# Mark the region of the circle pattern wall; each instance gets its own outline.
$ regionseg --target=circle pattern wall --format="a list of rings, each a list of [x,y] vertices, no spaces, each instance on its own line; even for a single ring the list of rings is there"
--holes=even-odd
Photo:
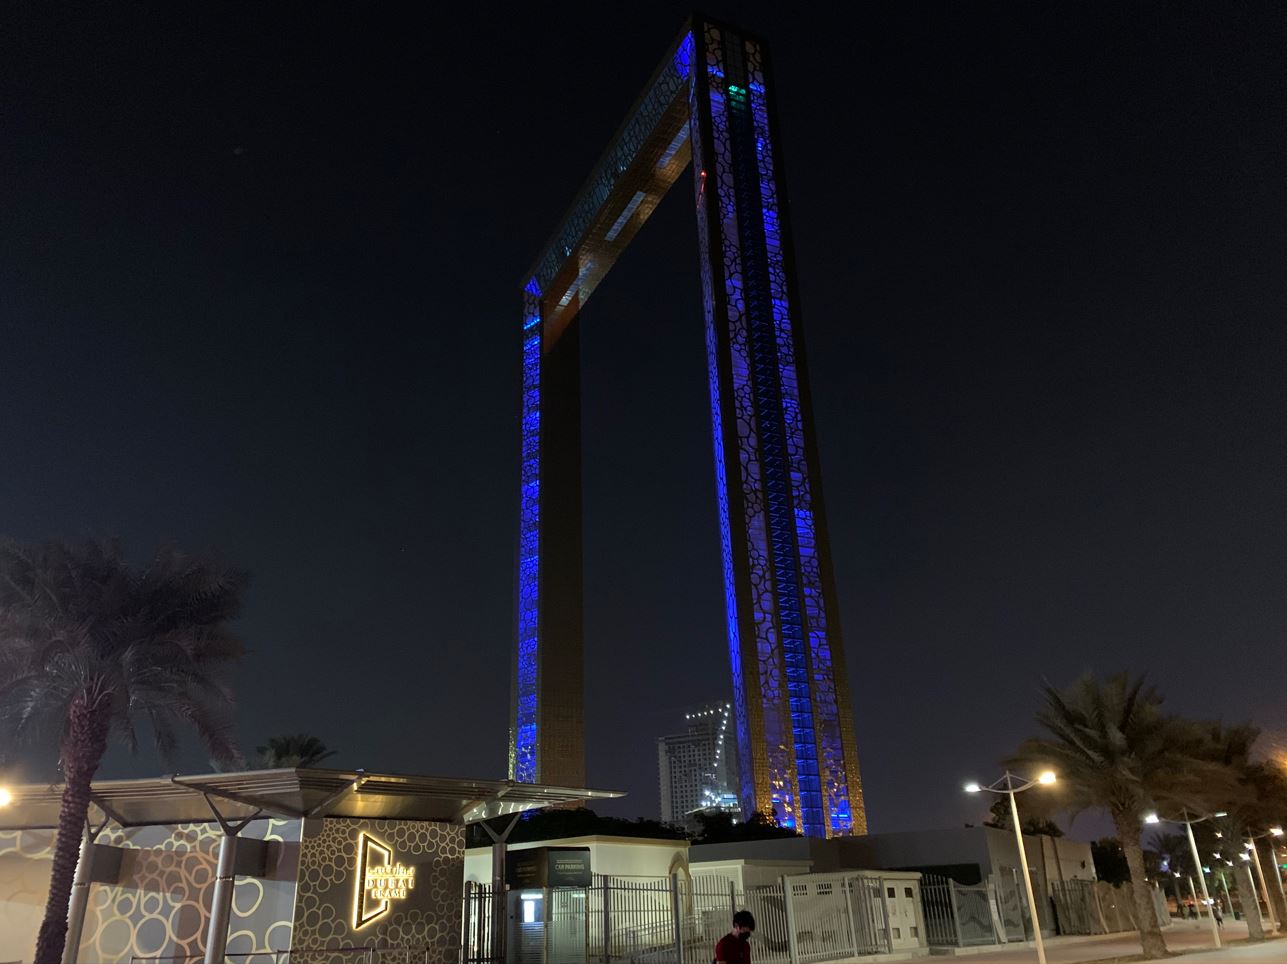
[[[429,962],[455,962],[460,938],[463,885],[464,832],[462,827],[437,823],[326,818],[315,834],[311,821],[302,840],[294,934],[296,950],[372,946],[409,949],[407,963],[424,961],[427,948]],[[393,850],[395,861],[416,867],[415,885],[407,899],[393,903],[388,914],[360,929],[354,928],[353,909],[358,879],[358,834],[368,833]],[[393,964],[396,956],[381,955]]]

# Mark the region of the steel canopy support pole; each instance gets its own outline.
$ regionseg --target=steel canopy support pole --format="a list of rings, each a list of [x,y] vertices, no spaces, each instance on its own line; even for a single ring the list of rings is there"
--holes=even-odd
[[[220,845],[204,962],[208,964],[223,964],[235,881],[235,864],[238,836],[225,833]]]
[[[63,964],[76,964],[87,909],[92,877],[95,841],[106,825],[107,819],[97,829],[87,825],[85,834],[81,843],[68,910],[68,924],[63,955]]]
[[[507,909],[507,896],[505,891],[506,871],[507,842],[521,815],[516,812],[502,833],[497,833],[483,820],[481,825],[492,841],[491,931],[490,954],[492,962],[501,962],[505,960],[506,927],[508,918]]]
[[[259,809],[238,823],[231,823],[215,806],[212,795],[203,794],[211,811],[224,833],[219,849],[210,920],[208,927],[204,964],[223,964],[224,961],[236,874],[236,859],[238,836],[242,830],[261,814]]]

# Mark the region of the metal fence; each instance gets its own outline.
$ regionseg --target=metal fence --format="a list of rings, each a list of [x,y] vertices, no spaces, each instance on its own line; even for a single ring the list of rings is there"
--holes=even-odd
[[[716,942],[727,933],[733,911],[746,907],[757,919],[754,956],[758,964],[814,964],[901,949],[910,941],[923,946],[924,921],[914,891],[919,882],[898,877],[899,893],[878,873],[851,872],[794,876],[781,883],[740,888],[729,877],[716,874],[662,878],[595,877],[590,888],[505,892],[506,947],[503,959],[516,964],[696,964],[710,960]],[[498,919],[490,887],[471,885],[466,892],[462,925],[463,964],[501,964],[491,939]]]
[[[744,907],[757,918],[754,953],[757,964],[813,964],[909,949],[909,935],[919,946],[970,947],[1026,941],[1032,936],[1032,919],[1018,874],[1005,867],[978,885],[966,886],[940,875],[922,874],[914,889],[905,877],[888,879],[875,870],[789,876],[784,882],[741,888],[724,874],[658,877],[594,876],[592,887],[505,891],[498,906],[487,885],[466,884],[461,931],[461,964],[699,964],[710,959],[715,943],[727,932],[733,912]],[[1129,886],[1115,887],[1101,881],[1068,880],[1049,882],[1046,913],[1039,915],[1058,933],[1091,935],[1133,930],[1136,926]],[[236,964],[334,964],[420,964],[425,952],[412,949],[353,948],[253,956]],[[1150,887],[1160,924],[1170,923],[1158,894]],[[505,951],[499,955],[492,937],[498,928],[504,933]]]
[[[955,946],[964,947],[997,944],[999,940],[986,884],[966,886],[946,877],[932,874],[923,874],[921,884],[921,896],[928,941],[931,946]]]
[[[837,873],[810,875],[787,879],[791,899],[787,904],[789,937],[794,936],[797,964],[806,964],[891,951],[889,918],[880,879],[866,875]]]
[[[497,913],[493,903],[492,886],[467,881],[464,886],[461,945],[462,949],[461,959],[463,964],[499,964],[493,956],[493,929],[497,921]]]

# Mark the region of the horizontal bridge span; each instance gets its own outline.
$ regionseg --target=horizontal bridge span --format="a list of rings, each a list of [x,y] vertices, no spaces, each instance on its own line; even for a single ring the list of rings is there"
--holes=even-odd
[[[610,142],[525,281],[535,283],[545,304],[544,335],[546,348],[551,347],[689,163],[688,108],[689,75],[693,46],[690,28],[686,25]]]

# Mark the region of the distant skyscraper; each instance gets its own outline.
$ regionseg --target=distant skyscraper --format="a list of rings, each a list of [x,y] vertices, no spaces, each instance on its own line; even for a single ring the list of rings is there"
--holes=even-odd
[[[687,814],[699,809],[718,808],[740,812],[737,791],[739,780],[735,733],[732,728],[733,712],[731,703],[718,703],[685,714],[686,731],[682,733],[659,737],[658,742],[658,757],[661,810],[661,819],[666,822],[683,823]]]

